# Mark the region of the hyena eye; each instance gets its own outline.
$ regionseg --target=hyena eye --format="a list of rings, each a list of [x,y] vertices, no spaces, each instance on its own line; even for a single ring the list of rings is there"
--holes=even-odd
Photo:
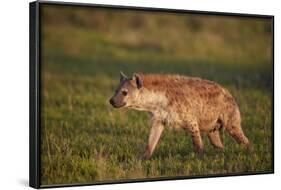
[[[122,91],[122,95],[125,96],[127,95],[127,91]]]

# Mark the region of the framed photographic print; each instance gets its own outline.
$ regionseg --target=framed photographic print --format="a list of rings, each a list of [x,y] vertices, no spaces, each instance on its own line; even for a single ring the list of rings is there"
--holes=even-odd
[[[30,186],[36,188],[135,182],[261,174],[268,174],[274,172],[274,32],[274,17],[270,15],[258,15],[151,8],[38,1],[30,3]]]

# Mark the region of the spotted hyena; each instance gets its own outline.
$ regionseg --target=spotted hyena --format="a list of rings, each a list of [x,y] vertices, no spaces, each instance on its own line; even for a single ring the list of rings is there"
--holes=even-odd
[[[116,90],[114,95],[110,100],[110,104],[116,108],[126,107],[138,110],[146,111],[151,113],[151,118],[152,126],[145,152],[143,156],[146,159],[150,158],[165,126],[169,125],[175,128],[181,128],[190,133],[195,147],[200,154],[203,150],[203,144],[201,136],[203,132],[207,133],[209,139],[213,146],[220,148],[224,148],[220,138],[220,131],[223,127],[238,143],[248,145],[249,141],[242,131],[240,114],[238,106],[235,100],[227,90],[214,82],[199,78],[176,75],[152,74],[134,74],[130,79],[121,72],[119,85]]]

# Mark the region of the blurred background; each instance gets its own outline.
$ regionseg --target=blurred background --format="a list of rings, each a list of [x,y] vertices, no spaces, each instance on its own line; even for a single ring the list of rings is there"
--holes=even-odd
[[[248,18],[225,16],[215,16],[195,14],[185,14],[139,11],[122,10],[98,8],[51,6],[47,6],[43,9],[44,29],[44,44],[49,53],[64,54],[75,57],[84,57],[94,58],[108,56],[115,58],[126,59],[139,59],[168,58],[175,58],[183,60],[192,60],[224,62],[249,63],[271,63],[271,23],[269,19]]]
[[[41,51],[42,85],[42,180],[42,184],[89,182],[105,180],[116,180],[167,176],[219,174],[272,171],[271,157],[272,117],[272,41],[271,18],[262,18],[183,13],[153,12],[148,11],[44,4],[41,8]],[[156,73],[173,73],[200,77],[218,82],[228,89],[236,99],[240,107],[242,120],[242,127],[252,143],[250,151],[240,147],[228,136],[223,133],[225,148],[224,152],[216,152],[205,139],[206,154],[202,160],[198,159],[192,148],[191,139],[180,131],[168,131],[164,133],[151,160],[142,162],[139,157],[145,146],[149,130],[148,118],[146,114],[129,110],[115,110],[107,103],[118,83],[120,70],[130,76],[133,72]]]

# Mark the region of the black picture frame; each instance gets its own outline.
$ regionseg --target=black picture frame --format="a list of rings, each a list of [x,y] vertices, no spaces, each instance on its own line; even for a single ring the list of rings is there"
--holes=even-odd
[[[30,108],[29,119],[30,123],[29,130],[29,187],[38,188],[65,187],[106,184],[127,183],[169,180],[176,180],[200,178],[222,177],[235,176],[265,174],[274,174],[274,15],[265,15],[238,13],[215,12],[187,10],[171,9],[157,8],[143,7],[121,6],[96,4],[65,2],[45,1],[34,1],[29,4],[29,21],[30,25],[29,28],[30,32],[29,40],[30,60],[29,71],[30,85],[29,90],[30,96]],[[41,69],[40,65],[41,41],[41,24],[40,20],[41,14],[41,7],[45,5],[80,6],[83,7],[99,7],[111,9],[128,10],[139,10],[174,13],[182,13],[193,14],[191,13],[202,14],[245,17],[256,18],[265,18],[271,20],[272,38],[272,71],[273,75],[272,86],[272,139],[272,170],[268,171],[260,172],[236,173],[218,174],[199,176],[185,176],[165,177],[141,179],[119,180],[96,182],[86,183],[50,185],[41,185],[40,180],[40,144],[41,140],[40,135],[41,134],[40,127],[41,99],[40,95],[41,89]]]

